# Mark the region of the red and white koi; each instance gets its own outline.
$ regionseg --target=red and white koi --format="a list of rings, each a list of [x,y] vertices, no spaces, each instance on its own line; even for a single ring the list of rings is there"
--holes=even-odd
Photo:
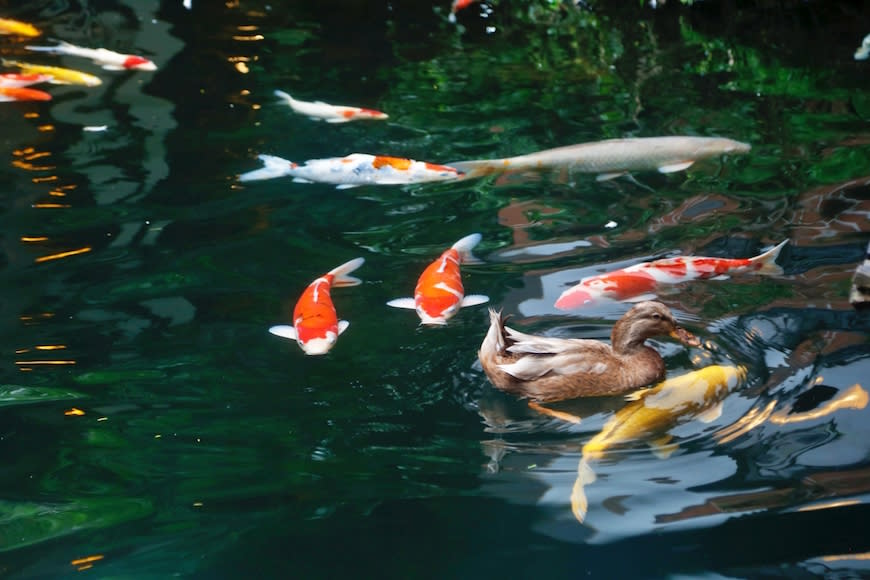
[[[0,18],[0,34],[6,34],[31,37],[39,36],[42,33],[35,27],[28,23],[10,19]]]
[[[481,240],[481,234],[475,233],[462,238],[445,251],[423,271],[418,280],[413,298],[400,298],[386,302],[389,306],[416,310],[422,324],[433,325],[443,325],[458,312],[460,308],[487,303],[489,298],[483,295],[465,295],[461,277],[460,266],[462,262],[476,261],[471,251]]]
[[[53,78],[49,75],[41,74],[2,73],[4,74],[0,74],[0,87],[24,87],[43,82],[48,82]]]
[[[286,92],[277,90],[273,93],[286,102],[295,112],[315,120],[323,120],[329,123],[343,123],[358,120],[381,120],[389,118],[387,114],[377,110],[352,106],[332,105],[321,101],[309,102],[295,99]]]
[[[158,68],[154,62],[141,56],[120,53],[103,48],[94,49],[77,46],[61,40],[56,46],[26,46],[28,50],[55,54],[76,56],[89,59],[106,70],[132,70],[153,71]]]
[[[642,298],[646,299],[659,285],[676,284],[692,280],[724,277],[730,274],[751,273],[766,275],[780,275],[784,272],[775,262],[788,239],[767,251],[755,257],[743,259],[735,259],[712,257],[695,257],[691,256],[667,258],[641,263],[599,275],[584,278],[577,284],[562,293],[555,303],[555,307],[564,310],[578,308],[599,299],[626,300]]]
[[[0,86],[0,102],[19,101],[51,101],[51,95],[44,91],[25,87],[5,86]]]
[[[337,188],[341,189],[374,184],[382,185],[409,184],[456,179],[462,174],[452,167],[404,158],[355,153],[344,157],[308,160],[301,165],[279,157],[268,155],[257,156],[264,164],[263,168],[241,174],[238,180],[243,182],[292,176],[293,181],[307,183],[325,183],[336,184]]]
[[[327,353],[335,344],[339,335],[345,331],[349,325],[348,321],[338,319],[330,294],[331,288],[355,286],[360,284],[362,280],[348,275],[364,264],[364,258],[360,257],[349,261],[331,270],[309,284],[295,305],[293,316],[293,325],[278,325],[270,327],[269,332],[281,337],[295,340],[307,355],[322,355]]]

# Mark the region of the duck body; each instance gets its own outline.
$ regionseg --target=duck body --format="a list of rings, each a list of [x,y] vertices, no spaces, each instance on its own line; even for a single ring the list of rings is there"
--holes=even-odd
[[[669,335],[687,344],[698,345],[697,339],[678,325],[669,309],[659,302],[648,301],[637,304],[615,324],[611,336],[611,344],[591,339],[569,339],[531,335],[507,327],[501,313],[490,308],[490,325],[479,352],[479,358],[486,374],[495,387],[503,391],[539,402],[549,402],[581,397],[619,395],[661,380],[665,377],[665,364],[659,353],[644,342],[648,337]]]

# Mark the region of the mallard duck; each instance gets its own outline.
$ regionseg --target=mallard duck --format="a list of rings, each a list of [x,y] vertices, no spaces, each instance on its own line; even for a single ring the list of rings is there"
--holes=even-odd
[[[492,383],[500,390],[527,398],[534,402],[549,402],[588,396],[619,395],[665,378],[665,363],[657,351],[644,343],[650,337],[668,335],[695,347],[700,343],[693,335],[679,326],[670,310],[660,302],[646,301],[633,306],[614,326],[611,335],[611,344],[589,339],[569,339],[529,335],[505,326],[505,321],[500,312],[490,309],[490,326],[479,351],[479,358],[483,368]]]

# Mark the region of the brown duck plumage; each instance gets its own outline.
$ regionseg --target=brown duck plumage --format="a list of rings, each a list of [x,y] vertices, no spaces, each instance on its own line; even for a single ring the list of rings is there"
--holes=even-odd
[[[490,327],[478,353],[482,367],[493,384],[501,390],[540,402],[548,402],[587,396],[617,395],[648,385],[665,377],[665,366],[660,354],[645,343],[646,338],[668,334],[690,345],[698,345],[697,339],[678,325],[669,309],[659,302],[647,301],[636,304],[614,325],[611,336],[611,344],[589,339],[568,339],[528,335],[505,326],[500,312],[490,309]]]

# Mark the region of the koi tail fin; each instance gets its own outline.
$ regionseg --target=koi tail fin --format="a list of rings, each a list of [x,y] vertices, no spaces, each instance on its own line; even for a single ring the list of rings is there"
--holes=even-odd
[[[447,165],[454,168],[464,175],[461,176],[462,179],[471,178],[477,178],[491,175],[500,171],[501,160],[471,160],[469,161],[461,161],[448,163]]]
[[[579,523],[584,521],[588,511],[588,500],[585,491],[585,486],[593,483],[596,479],[596,475],[588,463],[586,457],[581,457],[578,466],[578,474],[573,487],[570,499],[572,512]]]
[[[332,287],[347,287],[359,285],[363,282],[360,279],[347,275],[363,265],[365,259],[361,257],[349,261],[329,271],[327,274],[333,276]]]
[[[24,47],[28,50],[41,52],[54,53],[61,53],[70,47],[75,46],[70,43],[62,40],[57,40],[58,44],[51,46],[38,46],[28,45]]]
[[[283,91],[279,90],[275,90],[274,95],[287,102],[287,103],[292,105],[295,101],[291,95]]]
[[[763,275],[782,275],[783,271],[781,267],[775,263],[781,251],[787,244],[789,240],[785,240],[769,250],[755,257],[750,259],[751,267],[753,271]]]
[[[464,237],[453,244],[451,248],[455,250],[459,253],[461,262],[466,263],[480,263],[481,261],[472,254],[472,249],[478,245],[482,239],[482,235],[478,233],[474,233]]]
[[[262,154],[257,157],[264,163],[264,167],[244,173],[239,176],[239,181],[243,182],[270,179],[290,175],[297,166],[295,163],[276,156]]]

